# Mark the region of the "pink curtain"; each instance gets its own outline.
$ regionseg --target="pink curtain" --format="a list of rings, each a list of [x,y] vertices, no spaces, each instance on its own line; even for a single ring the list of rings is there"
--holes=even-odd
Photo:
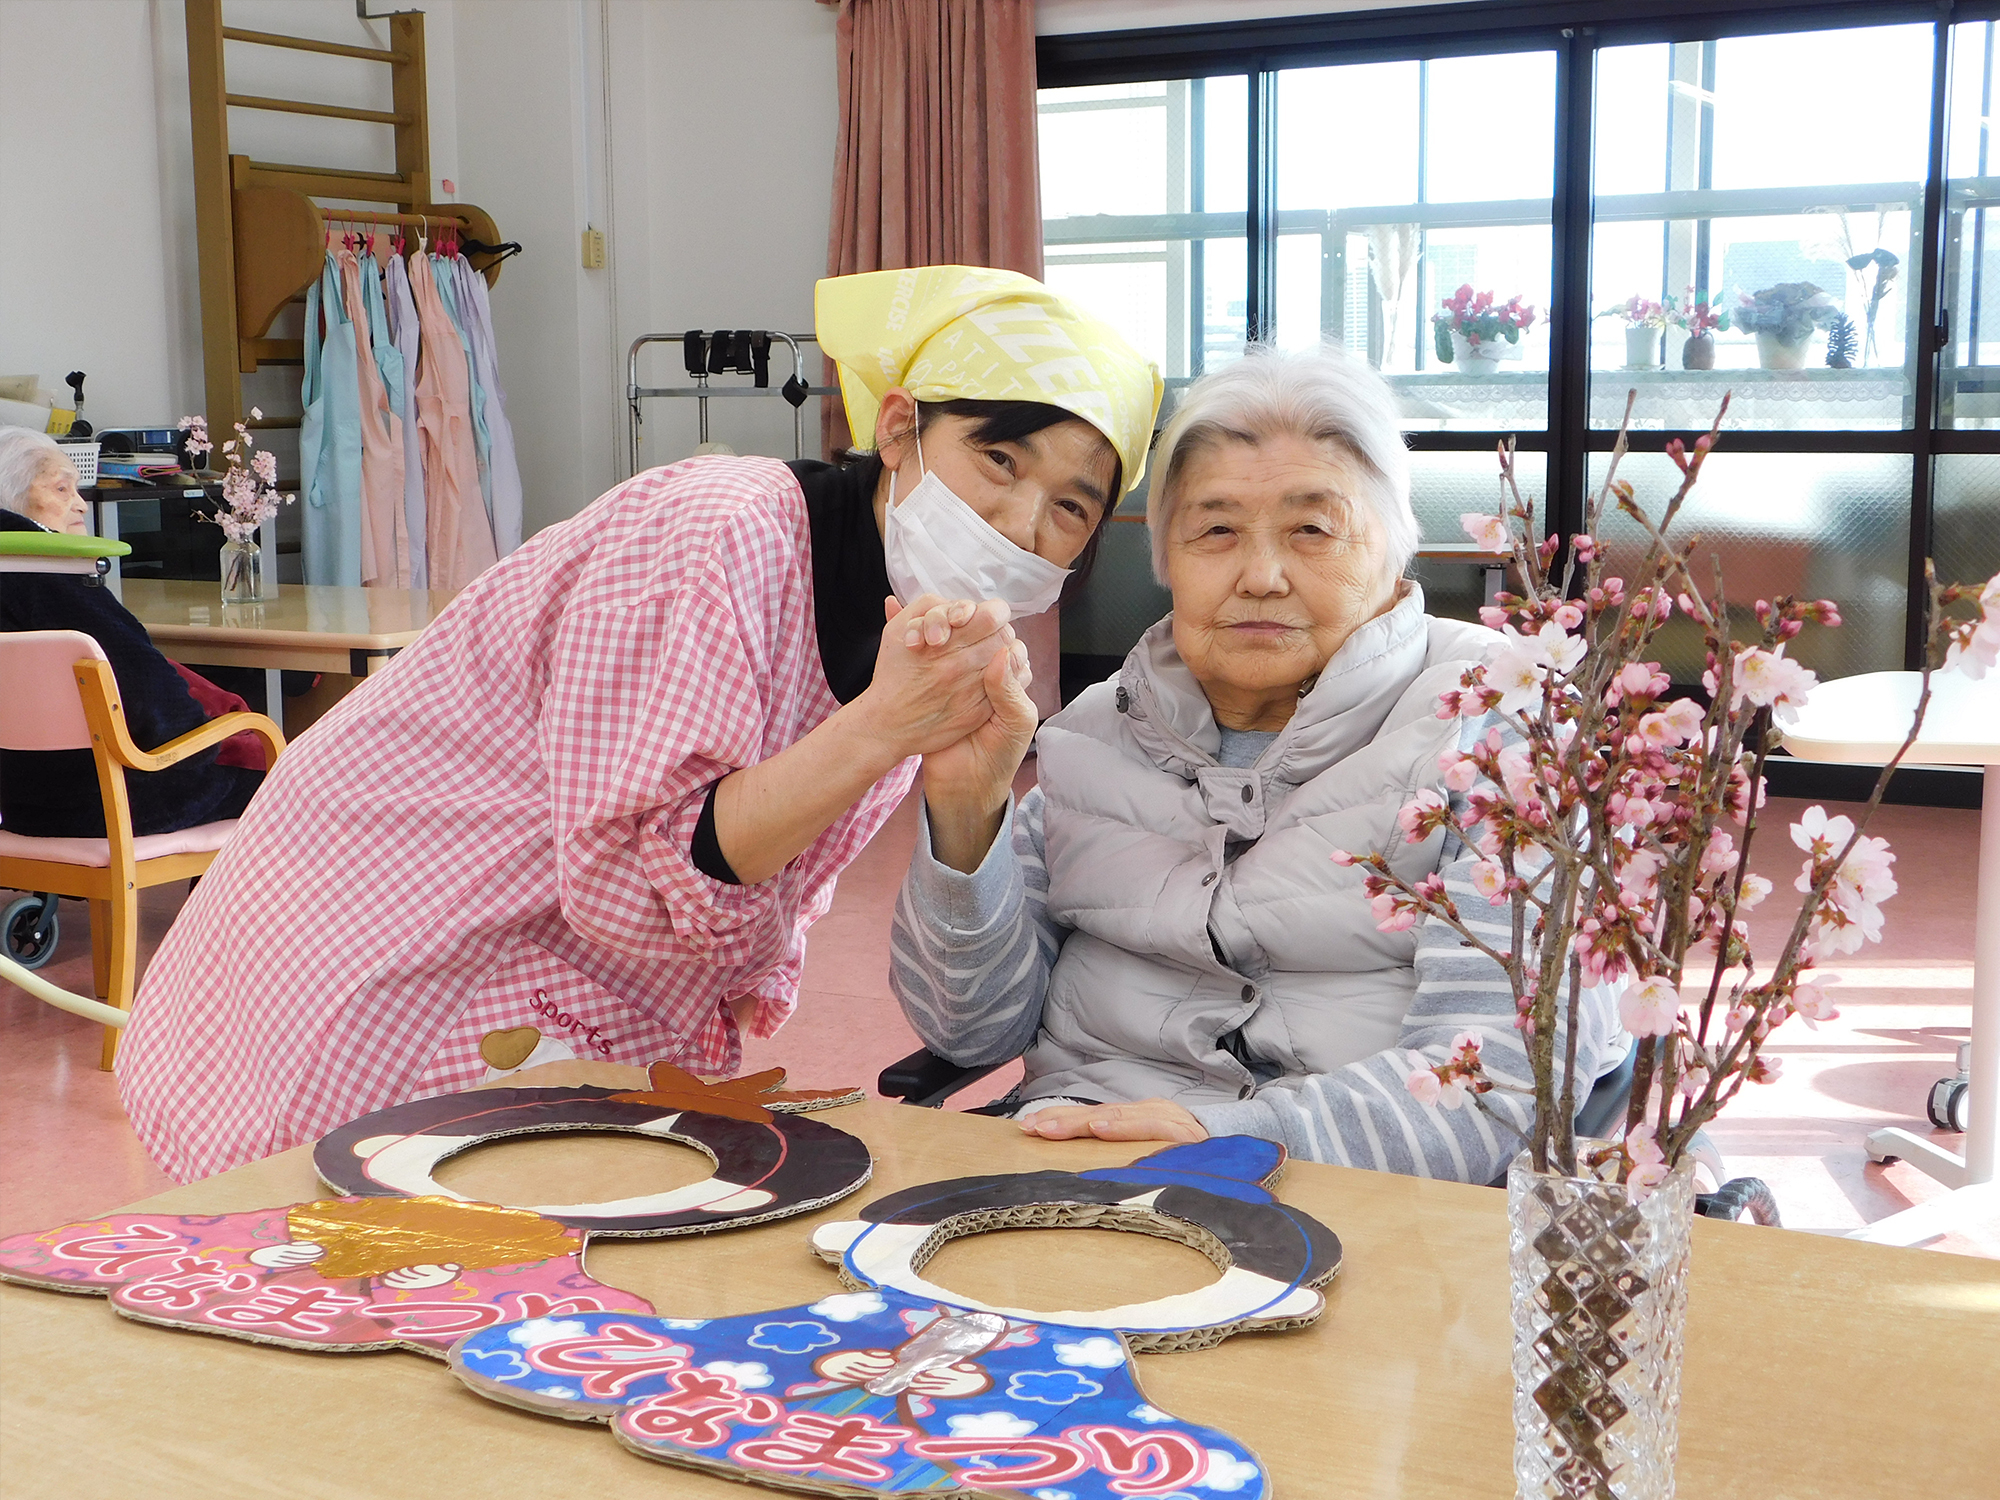
[[[1036,126],[1035,18],[1033,0],[842,0],[837,27],[840,121],[828,249],[828,275],[942,264],[990,266],[1042,277],[1042,249]],[[1045,717],[1057,707],[1058,627],[1053,609],[1021,627],[1035,675],[1033,695]],[[824,402],[823,439],[829,457],[852,441],[838,400]],[[829,361],[824,383],[836,383]]]

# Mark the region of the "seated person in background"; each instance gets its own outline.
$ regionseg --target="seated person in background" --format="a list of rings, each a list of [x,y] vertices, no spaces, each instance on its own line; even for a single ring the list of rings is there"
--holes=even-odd
[[[76,630],[94,637],[111,663],[133,742],[150,751],[202,725],[212,716],[191,692],[186,674],[157,650],[139,621],[105,587],[81,575],[8,573],[0,587],[0,631]],[[105,837],[102,796],[90,751],[0,752],[0,825],[12,833],[34,837]],[[157,834],[240,816],[263,780],[260,753],[244,763],[232,741],[159,771],[126,773],[134,833]],[[86,532],[89,521],[73,464],[51,438],[22,428],[0,428],[0,530]],[[202,681],[216,712],[243,707],[241,701]]]
[[[1025,1056],[1025,1080],[1010,1101],[1025,1130],[1050,1138],[1191,1141],[1231,1132],[1272,1138],[1306,1159],[1482,1183],[1503,1171],[1532,1115],[1532,1098],[1496,1091],[1453,1113],[1417,1103],[1404,1085],[1416,1062],[1443,1063],[1458,1033],[1478,1033],[1493,1075],[1526,1086],[1531,1074],[1504,972],[1442,924],[1378,931],[1359,869],[1333,864],[1330,851],[1384,849],[1406,880],[1440,871],[1462,914],[1504,946],[1508,916],[1474,893],[1467,872],[1477,856],[1445,833],[1406,844],[1396,814],[1422,787],[1436,788],[1466,820],[1466,795],[1446,788],[1439,758],[1487,734],[1498,718],[1438,719],[1437,698],[1503,639],[1480,626],[1427,616],[1420,586],[1401,576],[1419,542],[1393,394],[1372,369],[1332,352],[1252,355],[1192,385],[1159,443],[1148,514],[1156,573],[1172,592],[1173,612],[1139,640],[1117,678],[1092,687],[1039,730],[1039,785],[1011,807],[1010,784],[1037,724],[1017,686],[995,697],[995,717],[967,740],[924,758],[925,819],[896,910],[891,985],[924,1044],[962,1066]],[[1576,1038],[1579,1075],[1594,1080],[1623,1057],[1614,991],[1586,992]]]

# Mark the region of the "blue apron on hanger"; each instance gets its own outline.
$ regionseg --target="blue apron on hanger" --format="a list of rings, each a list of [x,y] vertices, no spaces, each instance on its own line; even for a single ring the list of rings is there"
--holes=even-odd
[[[304,334],[303,414],[300,431],[303,572],[307,584],[361,585],[361,438],[358,358],[353,328],[347,316],[335,256],[327,254],[320,281],[308,290]]]

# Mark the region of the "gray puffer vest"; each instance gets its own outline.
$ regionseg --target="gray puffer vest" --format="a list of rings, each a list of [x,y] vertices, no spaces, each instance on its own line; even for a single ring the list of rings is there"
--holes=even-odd
[[[1415,932],[1380,933],[1371,917],[1360,870],[1332,864],[1331,850],[1387,850],[1393,868],[1412,881],[1439,867],[1445,836],[1404,843],[1395,815],[1420,787],[1442,787],[1437,760],[1462,726],[1436,717],[1437,697],[1501,642],[1493,630],[1425,615],[1421,591],[1412,584],[1402,601],[1349,638],[1300,701],[1292,720],[1253,768],[1223,768],[1215,760],[1221,739],[1206,697],[1173,646],[1171,617],[1154,626],[1130,653],[1119,678],[1094,686],[1042,727],[1038,738],[1051,918],[1073,929],[1054,964],[1038,1037],[1026,1056],[1025,1098],[1067,1095],[1110,1102],[1164,1096],[1189,1106],[1237,1100],[1271,1078],[1328,1072],[1393,1046],[1415,991]]]

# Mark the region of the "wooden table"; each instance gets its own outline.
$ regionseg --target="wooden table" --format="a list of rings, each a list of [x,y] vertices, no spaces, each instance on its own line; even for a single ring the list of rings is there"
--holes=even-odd
[[[413,1354],[311,1355],[148,1327],[115,1316],[102,1301],[0,1285],[0,1489],[25,1496],[477,1496],[484,1500],[675,1495],[737,1500],[763,1492],[650,1462],[622,1451],[603,1428],[524,1414],[472,1395],[435,1362]],[[1990,1495],[2000,1448],[1990,1400],[2000,1385],[2000,1264],[1710,1221],[1696,1221],[1679,1477],[1686,1500]],[[1151,1400],[1180,1416],[1221,1427],[1262,1455],[1283,1498],[1512,1496],[1505,1197],[1497,1190],[1295,1164],[1278,1191],[1335,1228],[1346,1252],[1323,1318],[1308,1331],[1238,1337],[1203,1352],[1140,1356],[1137,1371]],[[710,1316],[800,1305],[838,1289],[834,1275],[807,1251],[807,1229],[896,1188],[980,1171],[1083,1168],[1130,1161],[1147,1147],[1028,1139],[1006,1121],[870,1101],[823,1117],[866,1138],[877,1158],[874,1180],[859,1194],[818,1214],[702,1238],[597,1242],[588,1259],[594,1276],[652,1299],[665,1316]],[[1217,1274],[1193,1249],[1124,1233],[1013,1230],[953,1242],[927,1273],[968,1296],[1044,1308],[1115,1305],[1136,1286],[1183,1291]],[[602,1137],[526,1139],[482,1149],[441,1172],[454,1191],[545,1202],[559,1179],[582,1198],[707,1176],[707,1161],[680,1147]],[[237,1211],[322,1197],[303,1148],[139,1204],[176,1213]]]
[[[455,596],[455,591],[285,584],[276,599],[258,604],[224,606],[215,582],[126,578],[121,585],[121,599],[165,654],[183,663],[340,673],[364,678],[413,641]]]
[[[276,599],[258,604],[222,605],[216,582],[126,578],[117,587],[124,606],[136,616],[165,656],[186,664],[258,668],[265,672],[266,707],[276,717],[285,703],[279,674],[285,670],[335,674],[356,680],[342,685],[336,676],[309,700],[295,700],[280,722],[295,735],[342,695],[412,642],[449,603],[457,591],[283,584]]]

